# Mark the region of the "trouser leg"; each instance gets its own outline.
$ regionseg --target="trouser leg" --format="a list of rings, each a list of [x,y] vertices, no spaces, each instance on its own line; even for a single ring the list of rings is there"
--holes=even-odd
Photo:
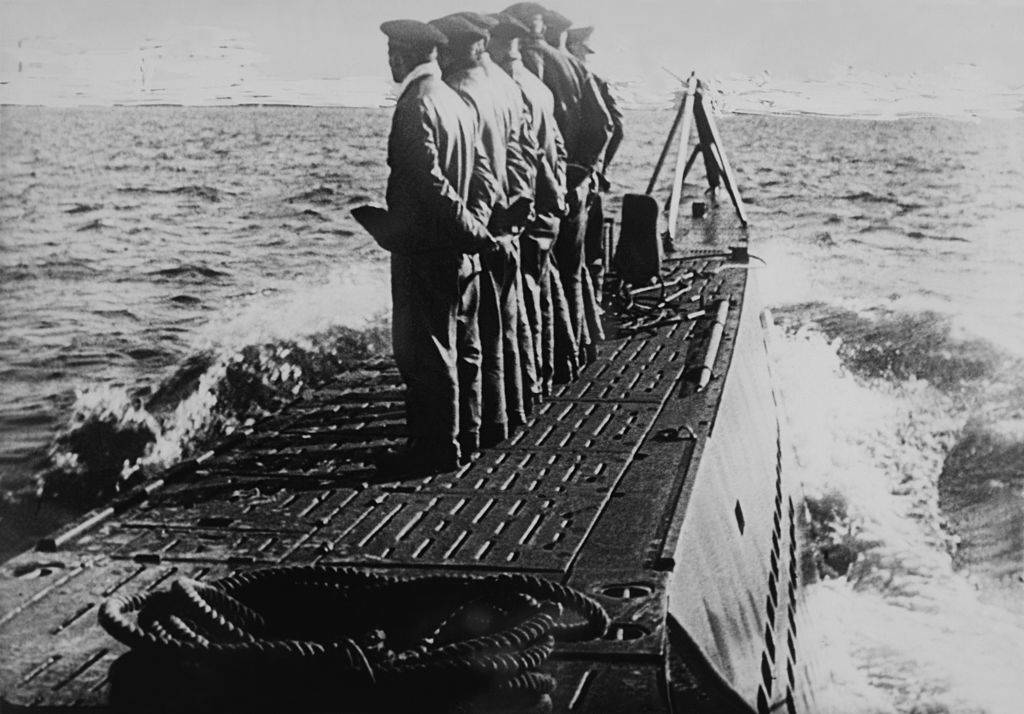
[[[467,457],[479,448],[481,423],[482,357],[479,326],[480,288],[480,274],[479,261],[476,257],[464,256],[459,276],[461,298],[457,321],[457,368],[459,392],[459,441],[463,457]]]
[[[521,366],[520,345],[518,335],[519,313],[519,300],[517,288],[519,270],[518,247],[513,262],[506,262],[501,266],[496,266],[496,272],[500,272],[501,328],[501,338],[504,361],[504,372],[505,394],[508,426],[510,430],[526,423]]]
[[[458,429],[458,393],[456,363],[456,320],[460,300],[459,273],[460,256],[456,254],[429,255],[412,257],[393,254],[391,264],[393,310],[392,337],[395,360],[406,387],[407,424],[411,442],[417,447],[437,453],[459,455],[456,437]]]
[[[550,248],[558,233],[560,220],[554,216],[544,215],[537,218],[528,229],[522,241],[521,263],[525,287],[527,308],[534,344],[536,380],[535,391],[540,395],[547,395],[551,393],[555,356],[554,326],[555,314],[549,275]]]
[[[581,342],[586,361],[591,362],[597,357],[597,343],[604,339],[603,328],[601,322],[600,294],[603,277],[603,211],[600,193],[592,189],[586,202],[584,234],[584,256],[581,274],[583,306],[585,322],[585,337]]]
[[[501,289],[500,280],[503,269],[497,275],[491,260],[485,260],[480,275],[479,332],[482,356],[481,445],[491,446],[506,438],[508,433],[507,411],[504,378],[504,356],[501,325]]]
[[[573,333],[578,338],[580,348],[585,345],[586,324],[585,319],[582,274],[584,267],[584,237],[586,229],[586,201],[580,197],[580,191],[569,191],[567,201],[569,206],[568,213],[562,221],[558,236],[553,249],[556,262],[568,304]]]
[[[593,191],[590,196],[584,246],[585,263],[593,284],[593,288],[599,300],[603,284],[603,278],[606,267],[604,263],[604,220],[602,196],[599,192]]]
[[[539,279],[541,306],[541,381],[542,393],[546,396],[551,395],[555,365],[555,309],[551,283],[552,277],[549,270],[543,270]],[[544,255],[545,263],[548,257]]]
[[[529,315],[530,310],[527,304],[533,299],[527,289],[527,278],[520,269],[517,273],[518,325],[517,336],[520,349],[520,366],[522,385],[523,405],[527,417],[540,398],[540,391],[533,331]]]
[[[591,273],[587,270],[582,271],[585,316],[588,340],[585,346],[587,361],[592,362],[596,358],[597,350],[597,343],[604,339],[603,327],[601,320],[600,297],[597,293],[591,278]]]
[[[552,311],[553,377],[554,383],[566,383],[578,377],[578,367],[579,344],[572,323],[569,302],[564,291],[557,264],[553,260],[554,256],[549,254],[545,275],[551,301]]]
[[[551,361],[546,359],[544,335],[545,314],[545,293],[542,277],[542,262],[547,260],[546,250],[543,250],[539,241],[533,237],[533,231],[529,229],[521,242],[521,273],[523,281],[523,293],[526,317],[532,344],[532,356],[533,372],[529,390],[536,404],[545,392],[545,373],[550,371]]]

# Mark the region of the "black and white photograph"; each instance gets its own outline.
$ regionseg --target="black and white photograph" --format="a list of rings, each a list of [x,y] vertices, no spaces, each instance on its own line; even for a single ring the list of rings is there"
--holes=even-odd
[[[1024,703],[1024,0],[549,0],[496,5],[478,0],[0,0],[0,714],[288,712],[494,714],[1018,714]]]

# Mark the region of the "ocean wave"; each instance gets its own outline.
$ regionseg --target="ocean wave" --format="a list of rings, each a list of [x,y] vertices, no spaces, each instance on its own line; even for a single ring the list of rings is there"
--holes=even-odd
[[[961,242],[965,243],[970,242],[969,240],[958,236],[948,236],[924,233],[924,232],[914,230],[904,233],[907,237],[915,239],[924,239],[945,242]]]
[[[915,379],[927,381],[941,390],[959,392],[968,386],[991,378],[1007,366],[1012,357],[985,340],[957,335],[952,318],[930,311],[912,313],[880,308],[858,311],[821,302],[810,302],[790,305],[777,310],[776,316],[782,326],[792,329],[807,324],[813,324],[817,330],[834,343],[845,368],[862,377],[902,380]]]
[[[173,278],[183,277],[194,278],[220,278],[229,276],[230,273],[203,265],[197,264],[185,264],[156,270],[149,272],[148,275],[155,276]]]
[[[136,360],[141,361],[151,360],[157,358],[166,358],[169,353],[165,350],[159,348],[147,347],[139,347],[126,350],[124,354]]]
[[[333,204],[335,191],[333,188],[326,186],[319,186],[316,188],[297,194],[286,199],[289,202],[308,202],[316,204]]]
[[[64,211],[66,214],[77,214],[91,212],[102,208],[102,204],[85,204],[79,203]]]
[[[811,322],[788,325],[788,334],[773,342],[773,371],[780,384],[788,437],[790,471],[801,481],[810,518],[810,547],[823,579],[807,586],[807,627],[800,632],[806,649],[816,654],[824,681],[817,694],[822,712],[1016,712],[1024,691],[1016,670],[1024,652],[1024,619],[986,602],[972,579],[958,570],[955,555],[960,542],[940,505],[940,476],[964,429],[966,418],[960,399],[921,379],[871,376],[851,371],[841,352],[842,340],[830,339]]]
[[[131,483],[141,467],[156,472],[226,435],[244,423],[279,410],[305,388],[321,386],[361,361],[380,354],[386,341],[384,332],[375,328],[362,331],[339,327],[307,338],[250,345],[211,356],[193,356],[205,366],[197,373],[188,362],[161,386],[152,400],[144,401],[136,391],[106,385],[77,392],[71,423],[56,439],[50,453],[50,467],[39,476],[42,495],[83,505],[101,502]]]
[[[97,309],[91,311],[93,314],[109,318],[119,319],[122,318],[135,322],[139,322],[140,320],[139,316],[131,310],[125,309]]]
[[[78,232],[82,232],[100,230],[109,226],[103,223],[101,219],[96,219],[80,226],[75,230]]]
[[[164,468],[232,432],[240,425],[274,412],[296,397],[304,389],[322,386],[365,360],[385,356],[391,348],[380,279],[347,275],[325,285],[303,288],[280,298],[260,301],[208,327],[201,345],[153,390],[105,385],[77,391],[71,419],[50,448],[48,467],[38,476],[40,494],[80,506],[101,502],[146,474]]]
[[[193,306],[202,303],[202,299],[191,295],[183,294],[179,294],[170,298],[170,301],[176,304],[187,306]]]
[[[220,202],[224,196],[232,196],[237,194],[226,190],[204,185],[188,184],[169,188],[161,188],[128,186],[119,188],[118,192],[127,193],[166,194],[192,196],[212,202]]]
[[[299,215],[315,219],[319,221],[327,221],[332,220],[320,212],[314,209],[308,208],[302,210]]]
[[[103,269],[95,265],[91,259],[83,258],[61,258],[57,259],[49,259],[43,264],[32,264],[20,263],[10,266],[0,266],[0,281],[5,284],[21,281],[33,281],[45,278],[52,280],[69,281],[92,278],[101,273]]]
[[[892,194],[881,194],[866,190],[846,194],[839,197],[842,200],[864,203],[885,203],[898,204],[899,202],[896,196]]]
[[[989,406],[985,414],[973,414],[944,461],[939,481],[940,506],[959,540],[955,558],[957,566],[978,580],[992,602],[1024,614],[1024,474],[1024,413],[1019,409],[1024,390],[1018,389],[1011,399],[1004,400],[1001,408]]]

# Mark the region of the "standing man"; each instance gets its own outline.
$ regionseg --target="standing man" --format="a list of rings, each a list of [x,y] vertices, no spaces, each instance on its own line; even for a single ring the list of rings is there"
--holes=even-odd
[[[550,394],[556,359],[564,360],[560,372],[570,372],[575,360],[577,348],[562,285],[551,265],[551,247],[558,235],[561,219],[565,212],[565,187],[566,155],[564,143],[554,115],[554,96],[542,81],[524,66],[519,49],[519,42],[530,35],[530,29],[510,15],[498,14],[492,17],[495,23],[492,28],[488,51],[492,58],[521,88],[528,114],[528,131],[537,150],[533,156],[535,213],[520,241],[521,263],[526,309],[536,357],[541,393]]]
[[[609,185],[606,178],[609,166],[617,151],[623,138],[623,115],[615,99],[608,82],[596,74],[591,73],[612,120],[613,130],[604,154],[601,172],[598,176],[598,189],[592,192],[588,215],[588,221],[585,239],[585,250],[586,262],[596,289],[600,290],[603,280],[605,267],[603,259],[603,228],[604,218],[601,192],[607,192]],[[581,63],[586,67],[589,55],[595,53],[588,43],[594,31],[593,26],[578,28],[569,28],[566,39],[566,49]]]
[[[507,242],[494,238],[470,208],[492,202],[497,186],[486,158],[478,156],[476,119],[471,108],[442,81],[436,53],[448,40],[434,27],[412,20],[394,20],[380,25],[389,40],[388,55],[394,80],[401,83],[388,143],[387,212],[365,208],[352,212],[391,255],[392,326],[394,357],[406,386],[408,442],[402,449],[384,456],[379,463],[381,470],[422,473],[455,469],[459,465],[460,388],[471,411],[474,390],[479,391],[479,339],[476,333],[478,283],[475,254],[491,255],[505,251]]]
[[[612,133],[604,152],[603,161],[603,167],[606,172],[618,149],[623,139],[623,115],[607,81],[591,71],[590,74],[598,89],[612,121]],[[570,28],[566,35],[566,49],[572,55],[583,65],[587,67],[589,55],[594,54],[594,50],[588,45],[595,29],[591,26],[579,28]]]
[[[518,308],[517,341],[522,401],[527,418],[542,396],[542,376],[541,335],[532,329],[533,319],[537,314],[539,296],[524,271],[524,261],[533,258],[526,233],[527,224],[535,218],[539,146],[530,100],[518,81],[513,78],[507,68],[496,62],[495,50],[500,51],[509,41],[506,36],[512,31],[526,31],[524,27],[508,17],[490,16],[475,12],[465,11],[457,14],[488,34],[487,44],[480,61],[501,102],[515,116],[519,116],[519,134],[522,164],[510,164],[509,180],[511,193],[518,197],[529,196],[533,210],[521,213],[513,219],[521,231],[518,244],[520,256],[515,288]],[[506,370],[506,399],[513,405],[518,385],[513,382]],[[515,409],[509,408],[510,425],[516,423]],[[508,347],[506,347],[506,363],[510,360]]]
[[[524,159],[522,135],[525,111],[517,87],[514,94],[490,77],[484,65],[485,48],[488,32],[456,13],[429,23],[446,36],[448,43],[442,51],[443,80],[461,95],[475,110],[479,122],[483,151],[501,189],[488,215],[481,215],[495,231],[507,231],[521,218],[511,216],[510,206],[529,206],[532,201],[528,165]],[[483,407],[479,446],[491,446],[507,438],[509,431],[525,423],[526,419],[519,354],[517,278],[518,270],[518,251],[513,249],[512,256],[504,253],[482,260],[480,314],[479,321],[483,354]],[[473,449],[472,435],[464,435],[464,449]]]
[[[588,329],[585,283],[589,284],[589,276],[584,277],[584,239],[586,228],[586,205],[593,177],[598,169],[611,133],[611,119],[589,72],[563,49],[565,32],[571,24],[565,18],[532,2],[514,4],[505,11],[530,28],[532,34],[519,43],[524,64],[551,90],[555,100],[555,117],[564,140],[567,153],[567,213],[561,223],[559,234],[554,246],[554,256],[568,299],[573,326],[581,348],[591,355],[594,349]],[[591,304],[592,314],[596,319],[596,305]],[[595,302],[592,289],[588,301]],[[552,37],[552,43],[545,39],[546,34]],[[595,326],[600,329],[599,320]]]

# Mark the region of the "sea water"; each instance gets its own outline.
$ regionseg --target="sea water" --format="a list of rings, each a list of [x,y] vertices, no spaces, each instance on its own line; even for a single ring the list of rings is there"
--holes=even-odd
[[[1024,695],[1019,663],[1024,662],[1024,146],[1024,119],[963,120],[922,117],[883,121],[812,116],[722,116],[723,141],[750,209],[752,252],[764,261],[759,281],[778,325],[772,344],[790,460],[811,516],[810,542],[822,579],[808,586],[808,606],[815,630],[800,637],[820,661],[819,701],[825,710],[848,712],[1017,712]],[[349,208],[383,197],[389,111],[303,108],[2,108],[0,112],[0,475],[0,549],[5,557],[111,492],[137,467],[160,468],[321,383],[348,363],[389,352],[387,258],[349,217]],[[643,189],[672,115],[665,110],[627,112],[626,139],[611,172],[613,215],[619,193]]]

